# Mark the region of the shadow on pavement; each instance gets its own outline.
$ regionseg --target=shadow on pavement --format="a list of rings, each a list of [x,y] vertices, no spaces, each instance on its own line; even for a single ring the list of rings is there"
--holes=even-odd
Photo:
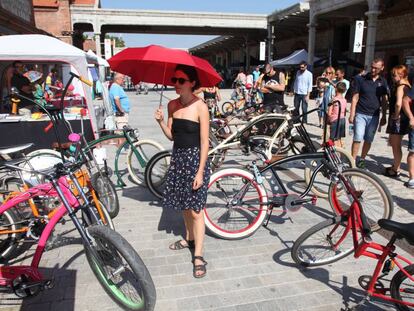
[[[273,256],[273,260],[278,264],[288,267],[297,268],[303,275],[307,279],[311,279],[316,280],[326,285],[343,297],[343,307],[339,310],[344,311],[349,307],[352,307],[361,301],[365,296],[365,291],[362,289],[356,288],[349,285],[347,276],[342,276],[342,282],[336,281],[330,279],[329,271],[324,268],[319,267],[311,268],[305,268],[300,266],[293,262],[290,253],[290,247],[293,245],[294,241],[284,241],[280,239],[287,248],[277,251]],[[364,311],[377,311],[384,310],[384,307],[393,307],[394,305],[385,301],[374,298],[372,302],[366,302],[357,310]]]

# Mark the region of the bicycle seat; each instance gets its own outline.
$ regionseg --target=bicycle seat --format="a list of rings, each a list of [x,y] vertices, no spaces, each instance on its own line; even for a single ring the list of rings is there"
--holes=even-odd
[[[0,155],[6,155],[14,153],[25,150],[33,146],[35,144],[31,143],[27,143],[29,144],[16,145],[10,146],[0,147]]]
[[[400,223],[392,220],[384,219],[380,219],[378,222],[379,226],[384,229],[392,232],[396,234],[397,234],[398,238],[405,238],[410,244],[414,245],[414,223]]]

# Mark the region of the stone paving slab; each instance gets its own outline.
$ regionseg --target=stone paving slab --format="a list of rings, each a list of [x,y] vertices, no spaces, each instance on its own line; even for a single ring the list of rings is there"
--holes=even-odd
[[[163,209],[147,190],[128,181],[126,188],[119,190],[121,210],[119,216],[114,220],[116,228],[134,247],[148,266],[157,289],[157,301],[156,310],[218,310],[222,311],[281,310],[304,310],[323,311],[340,310],[361,300],[364,294],[357,281],[360,275],[372,273],[376,261],[367,258],[355,259],[350,256],[337,263],[312,269],[300,269],[294,265],[290,255],[290,248],[295,240],[302,232],[323,219],[323,215],[329,215],[328,202],[319,199],[316,207],[306,207],[295,213],[277,212],[271,219],[268,228],[261,228],[251,237],[237,241],[224,241],[207,235],[205,245],[205,258],[209,263],[207,277],[195,280],[192,276],[191,254],[187,250],[172,251],[167,248],[170,243],[180,238],[184,231],[183,223],[180,214]],[[0,310],[100,310],[119,310],[100,287],[89,267],[76,237],[76,231],[65,234],[74,244],[60,246],[45,253],[41,263],[45,274],[55,277],[56,287],[34,298],[18,302],[12,306],[4,299],[11,296],[1,295]],[[167,148],[172,147],[153,120],[153,114],[159,99],[157,94],[152,93],[136,96],[130,92],[132,105],[131,125],[140,128],[141,138],[150,138],[159,141]],[[414,221],[413,192],[403,187],[403,181],[383,177],[395,200],[395,219],[406,222]],[[391,164],[391,148],[387,146],[386,134],[379,133],[368,161],[368,170],[380,173],[382,165]],[[361,310],[395,310],[394,305],[374,300]],[[62,234],[73,229],[73,225],[69,223],[56,229]],[[309,130],[316,135],[321,135],[320,129],[309,125]],[[246,164],[247,160],[239,156],[233,156],[234,161]],[[223,90],[223,98],[228,98],[231,91]],[[374,235],[375,240],[385,242],[381,236]],[[346,146],[350,149],[350,137],[346,138]],[[167,96],[174,97],[174,92],[167,91]],[[22,255],[30,256],[31,249]],[[292,97],[286,100],[291,103]],[[22,261],[26,262],[31,258],[27,258]]]

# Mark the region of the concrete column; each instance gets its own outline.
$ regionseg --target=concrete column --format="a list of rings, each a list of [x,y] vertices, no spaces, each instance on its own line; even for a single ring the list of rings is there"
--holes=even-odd
[[[314,58],[315,50],[316,30],[316,26],[317,26],[316,22],[316,18],[314,14],[310,14],[309,24],[307,24],[308,28],[309,28],[308,41],[308,64],[313,71]]]
[[[101,48],[101,33],[94,33],[94,38],[96,46],[96,55],[100,57],[102,57]]]
[[[365,49],[365,68],[369,68],[374,57],[375,53],[375,47],[377,27],[377,23],[378,15],[382,12],[379,9],[379,0],[368,0],[369,10],[364,14],[368,17],[367,30],[367,35]]]
[[[271,62],[273,57],[273,27],[268,21],[267,31],[268,29],[267,44],[267,62]]]
[[[247,34],[245,38],[245,42],[246,48],[245,46],[246,61],[245,65],[246,69],[246,73],[249,70],[250,66],[250,55],[248,43],[248,38]]]

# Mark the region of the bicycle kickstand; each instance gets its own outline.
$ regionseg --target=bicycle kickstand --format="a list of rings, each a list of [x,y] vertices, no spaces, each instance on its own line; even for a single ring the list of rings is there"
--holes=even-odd
[[[269,207],[270,213],[267,214],[267,219],[264,225],[262,226],[266,228],[267,228],[269,222],[273,212],[273,205],[272,205]]]

